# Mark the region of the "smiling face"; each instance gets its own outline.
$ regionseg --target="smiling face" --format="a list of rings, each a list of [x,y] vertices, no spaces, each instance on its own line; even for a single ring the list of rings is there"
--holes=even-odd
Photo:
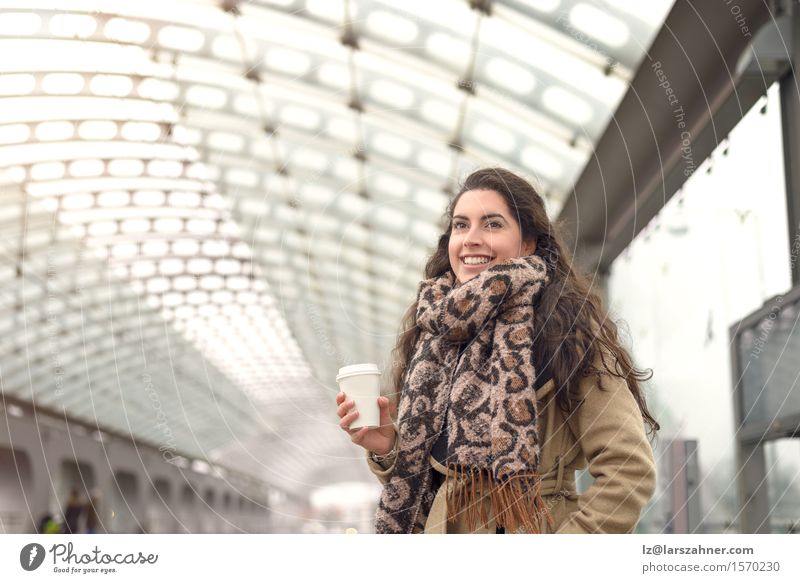
[[[530,255],[536,250],[536,241],[523,242],[519,225],[502,196],[494,190],[469,190],[462,194],[454,208],[448,249],[451,267],[459,283],[463,283],[494,264],[510,258]]]

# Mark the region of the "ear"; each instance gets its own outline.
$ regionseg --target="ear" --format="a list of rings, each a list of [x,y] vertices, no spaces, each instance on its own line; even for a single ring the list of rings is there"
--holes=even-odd
[[[537,246],[536,239],[530,242],[523,245],[523,256],[530,256],[537,250]]]

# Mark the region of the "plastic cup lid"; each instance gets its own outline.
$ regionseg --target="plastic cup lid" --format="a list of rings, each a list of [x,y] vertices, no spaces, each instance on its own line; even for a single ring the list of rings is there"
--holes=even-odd
[[[341,378],[358,374],[380,374],[380,372],[377,365],[373,363],[364,363],[362,364],[357,364],[345,366],[339,369],[337,377],[336,376],[337,381]]]

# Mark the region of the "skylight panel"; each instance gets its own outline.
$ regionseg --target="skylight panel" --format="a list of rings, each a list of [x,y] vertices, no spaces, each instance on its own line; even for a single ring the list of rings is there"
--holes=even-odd
[[[133,83],[130,77],[122,75],[96,75],[91,80],[89,86],[90,91],[95,95],[115,97],[124,97],[130,94],[133,88]]]
[[[561,4],[561,0],[515,0],[520,4],[524,5],[540,12],[550,13],[556,10]]]
[[[181,51],[191,52],[195,52],[202,48],[205,43],[205,37],[201,31],[186,27],[174,25],[167,25],[160,29],[158,33],[158,42],[165,47]]]
[[[130,19],[118,17],[114,17],[107,22],[104,28],[104,33],[107,39],[123,43],[142,44],[148,40],[150,36],[150,28],[146,23]]]
[[[512,132],[498,125],[483,120],[479,120],[470,124],[469,136],[477,143],[488,149],[501,154],[511,154],[518,146],[516,138]]]
[[[447,130],[451,130],[457,122],[459,113],[458,102],[447,102],[440,99],[427,99],[421,103],[420,110],[420,114],[425,121]]]
[[[674,0],[662,0],[658,1],[642,2],[638,0],[604,0],[608,4],[630,16],[644,21],[650,27],[655,28],[662,24],[674,3]]]
[[[379,131],[373,134],[371,141],[371,146],[378,152],[386,156],[400,160],[405,160],[410,156],[413,150],[413,144],[405,138],[387,132]]]
[[[186,92],[185,98],[188,103],[203,108],[213,108],[218,109],[223,107],[227,102],[227,93],[223,90],[218,88],[206,86],[200,86],[196,85],[190,87]]]
[[[416,40],[420,32],[419,26],[411,19],[394,13],[383,10],[373,10],[366,16],[365,27],[379,39],[387,39],[396,43],[408,45]]]
[[[420,168],[440,178],[445,178],[450,175],[451,169],[451,154],[430,149],[422,149],[417,153],[416,161]]]
[[[367,91],[372,98],[382,103],[398,110],[405,110],[411,108],[415,101],[415,92],[408,87],[395,82],[382,79],[379,79],[369,84]]]
[[[306,0],[305,6],[305,10],[315,17],[319,18],[325,21],[337,24],[343,22],[345,17],[345,2],[348,0]],[[351,13],[351,18],[357,17],[357,6],[352,2],[350,7]]]
[[[38,14],[23,12],[9,12],[11,11],[0,14],[0,35],[7,36],[32,36],[39,32],[42,24],[41,18]]]
[[[321,83],[339,91],[346,91],[350,85],[350,74],[347,66],[342,63],[332,62],[325,62],[317,68],[317,77]]]
[[[27,141],[31,134],[29,126],[22,124],[12,124],[10,125],[0,126],[0,144],[8,144],[21,143]]]
[[[386,172],[378,172],[373,175],[370,181],[374,188],[380,192],[386,194],[395,199],[401,199],[407,196],[411,189],[411,185],[407,180]]]
[[[318,111],[304,106],[290,104],[284,106],[280,109],[279,116],[281,121],[290,125],[309,131],[316,129],[319,125],[322,118]]]
[[[33,75],[25,73],[19,73],[17,74],[5,74],[0,77],[0,96],[13,95],[24,95],[32,92],[35,87],[35,79]]]
[[[590,63],[541,36],[536,34],[536,28],[526,29],[519,23],[506,21],[505,18],[495,17],[486,20],[481,27],[481,43],[497,49],[506,55],[506,59],[520,67],[541,72],[539,76],[546,75],[558,82],[570,85],[581,91],[586,91],[586,87],[591,87],[591,94],[606,102],[619,95],[620,87],[624,87],[624,81],[614,76],[606,75],[600,63]],[[525,55],[524,61],[519,59],[519,55]]]
[[[581,125],[590,122],[594,116],[594,111],[590,104],[573,93],[557,86],[547,87],[542,96],[542,101],[545,107],[550,111],[557,114],[566,121]]]
[[[576,4],[570,11],[569,16],[570,21],[574,26],[588,35],[610,46],[618,47],[624,45],[628,42],[630,35],[629,29],[625,22],[596,7],[586,3]]]
[[[299,76],[307,74],[311,67],[311,58],[306,54],[296,50],[277,47],[268,50],[265,57],[264,62],[267,67],[273,70],[292,75]]]
[[[529,145],[524,148],[521,153],[521,159],[523,164],[529,169],[551,181],[557,181],[563,178],[566,168],[562,160],[539,147]]]
[[[144,141],[149,142],[158,140],[162,137],[162,132],[161,128],[158,124],[150,122],[139,122],[131,121],[123,124],[120,131],[121,136],[126,140],[137,141]],[[116,125],[112,124],[113,125],[116,133]]]
[[[110,176],[121,177],[133,177],[143,175],[145,167],[141,160],[133,159],[116,159],[108,162],[107,171]]]

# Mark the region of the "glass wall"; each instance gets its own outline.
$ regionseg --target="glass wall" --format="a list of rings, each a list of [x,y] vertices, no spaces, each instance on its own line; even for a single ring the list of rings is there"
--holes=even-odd
[[[666,461],[669,440],[676,439],[698,440],[700,515],[695,532],[722,532],[734,528],[738,520],[736,502],[734,420],[728,327],[791,286],[779,94],[775,84],[706,160],[612,266],[608,292],[612,313],[629,324],[623,332],[639,367],[653,368],[654,376],[647,384],[649,400],[662,427],[655,452],[659,460],[659,489],[643,522],[646,531],[660,531],[671,505],[671,479]],[[770,469],[770,483],[794,484],[778,493],[781,525],[800,516],[800,487],[796,478],[800,461],[797,439],[770,444],[770,455],[782,461]]]

